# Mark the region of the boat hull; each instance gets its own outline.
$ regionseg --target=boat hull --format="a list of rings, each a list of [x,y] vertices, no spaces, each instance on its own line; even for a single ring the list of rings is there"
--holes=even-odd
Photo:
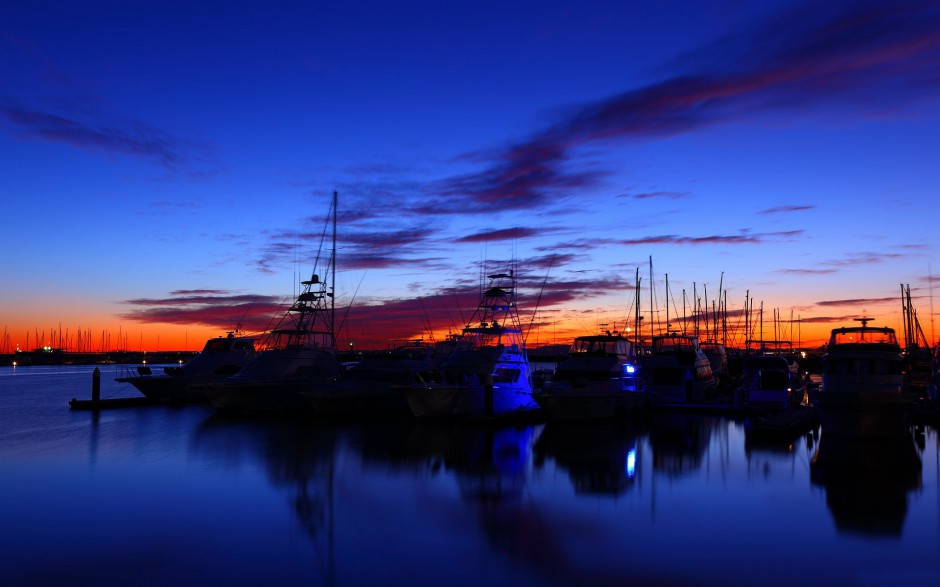
[[[131,384],[149,399],[164,403],[204,403],[208,402],[204,384],[212,380],[211,378],[162,375],[155,376],[144,376],[117,378],[117,382]]]
[[[643,409],[644,401],[640,398],[598,394],[576,394],[568,395],[546,394],[537,394],[535,399],[548,419],[555,420],[610,419],[619,418],[626,418],[637,413]]]
[[[392,385],[387,382],[364,380],[349,381],[343,380],[302,394],[310,407],[319,415],[410,415],[409,405],[401,393]]]
[[[492,417],[534,413],[539,407],[533,398],[530,386],[504,386],[427,384],[403,387],[402,391],[413,415],[418,418],[433,417]]]

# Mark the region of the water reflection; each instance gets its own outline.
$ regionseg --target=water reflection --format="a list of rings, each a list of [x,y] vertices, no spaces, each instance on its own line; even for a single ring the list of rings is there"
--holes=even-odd
[[[922,463],[912,435],[900,438],[868,439],[864,440],[828,435],[824,431],[810,466],[811,483],[825,488],[827,505],[840,532],[866,535],[900,537],[907,512],[907,494],[921,487]]]
[[[656,414],[650,421],[649,442],[653,450],[653,467],[655,471],[664,473],[669,476],[677,477],[693,472],[699,468],[707,450],[712,433],[717,423],[714,418],[700,415],[676,413],[678,414]]]
[[[612,422],[576,422],[554,421],[546,424],[533,448],[534,464],[540,468],[546,459],[552,459],[558,467],[567,471],[576,493],[618,495],[624,493],[637,482],[638,465],[637,456],[638,426],[631,423]]]

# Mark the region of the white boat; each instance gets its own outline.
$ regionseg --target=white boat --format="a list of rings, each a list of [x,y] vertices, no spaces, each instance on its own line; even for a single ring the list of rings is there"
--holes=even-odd
[[[823,434],[861,438],[905,435],[910,433],[911,408],[917,394],[908,393],[904,357],[893,328],[868,326],[869,318],[860,318],[861,326],[833,329],[823,359],[822,385],[812,401],[819,409]]]
[[[134,372],[125,374],[114,380],[118,382],[131,384],[147,397],[165,403],[195,403],[208,401],[204,384],[219,379],[232,376],[242,369],[254,356],[257,337],[237,336],[235,332],[230,332],[224,337],[209,338],[201,352],[185,363],[179,366],[164,367],[161,373],[155,373],[151,367],[145,365],[136,367]]]
[[[535,391],[535,399],[549,419],[580,419],[625,417],[640,409],[647,399],[633,342],[618,334],[608,333],[602,335],[584,336],[575,339],[567,356],[559,365],[551,379]]]
[[[414,417],[456,416],[461,417],[487,417],[525,414],[538,410],[538,405],[533,399],[529,365],[516,304],[514,272],[488,275],[489,282],[473,315],[459,337],[456,349],[441,365],[438,382],[427,382],[401,387]]]
[[[333,223],[333,246],[324,279],[315,272],[309,280],[301,281],[302,290],[276,326],[264,340],[264,346],[244,368],[232,377],[211,382],[206,385],[207,398],[218,411],[285,411],[309,409],[309,403],[302,394],[318,387],[333,383],[341,377],[342,367],[335,353],[334,298],[335,287],[326,280],[335,281],[335,251],[336,193],[334,192],[331,207]]]
[[[699,346],[697,337],[678,333],[669,333],[653,337],[649,354],[643,357],[641,367],[651,403],[660,406],[688,406],[704,404],[713,404],[717,402],[717,382],[709,360]]]

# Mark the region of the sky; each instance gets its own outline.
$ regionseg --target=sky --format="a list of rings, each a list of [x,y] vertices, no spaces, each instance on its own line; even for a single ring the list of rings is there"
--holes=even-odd
[[[637,282],[643,330],[713,328],[715,311],[725,309],[728,341],[740,347],[745,338],[786,339],[805,347],[824,343],[829,331],[866,315],[876,324],[902,328],[902,287],[910,287],[912,305],[928,340],[935,341],[933,299],[940,175],[940,2],[840,0],[822,2],[717,0],[701,1],[304,1],[149,2],[13,0],[0,4],[0,233],[4,239],[0,285],[0,353],[48,344],[76,350],[193,350],[226,331],[262,332],[287,308],[301,280],[322,269],[332,243],[323,239],[332,193],[337,192],[336,300],[340,347],[381,348],[411,338],[439,339],[462,328],[478,300],[482,275],[513,269],[518,279],[518,304],[529,346],[569,343],[573,336],[635,327]]]

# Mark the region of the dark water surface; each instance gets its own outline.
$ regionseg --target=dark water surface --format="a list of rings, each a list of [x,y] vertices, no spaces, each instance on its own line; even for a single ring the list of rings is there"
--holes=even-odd
[[[494,426],[416,423],[412,421],[337,423],[222,418],[207,407],[141,407],[90,412],[69,410],[68,399],[90,397],[92,366],[0,367],[0,548],[2,585],[607,585],[940,585],[940,467],[937,430],[928,427],[904,442],[859,445],[812,434],[761,446],[752,442],[742,421],[707,416],[663,415],[632,425],[553,425]],[[132,388],[113,382],[114,366],[102,366],[102,397],[137,394]]]

